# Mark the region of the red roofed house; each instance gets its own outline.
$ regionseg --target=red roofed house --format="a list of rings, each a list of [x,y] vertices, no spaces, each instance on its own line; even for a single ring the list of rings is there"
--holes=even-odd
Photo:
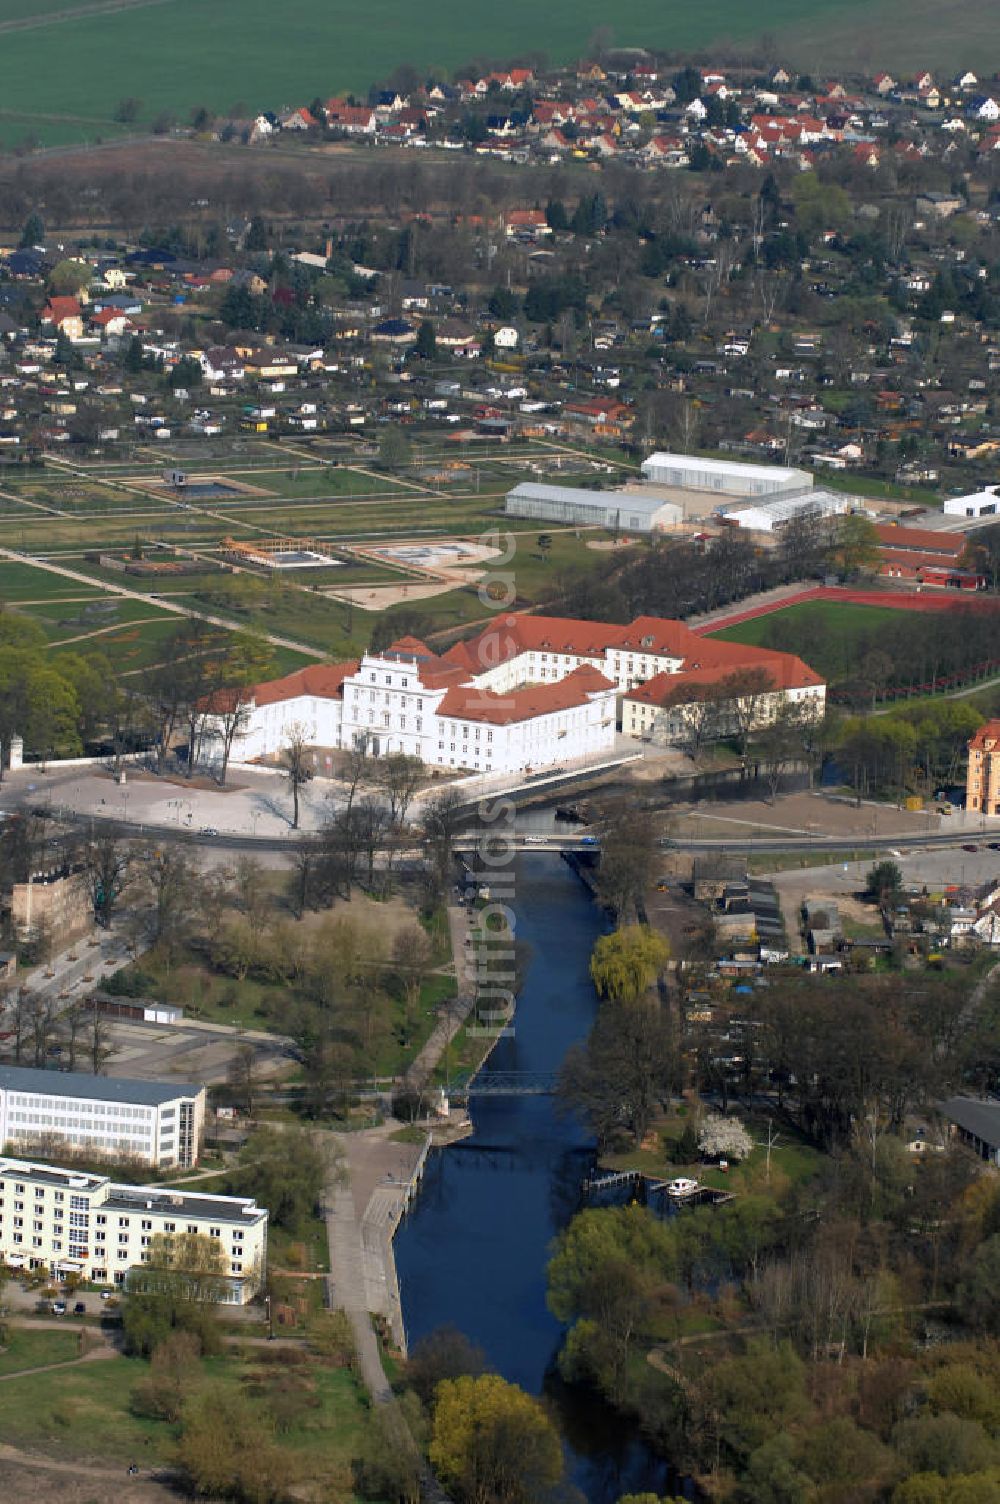
[[[50,324],[73,341],[83,337],[83,319],[81,306],[76,298],[69,296],[57,296],[51,298],[40,314],[42,323]]]
[[[804,714],[822,714],[826,689],[818,675],[790,655],[700,637],[678,622],[643,616],[627,626],[504,613],[475,638],[459,643],[440,656],[414,637],[401,638],[383,651],[366,653],[359,662],[309,667],[255,688],[231,752],[234,762],[279,756],[293,727],[301,728],[311,746],[348,749],[364,740],[372,756],[403,752],[431,766],[485,772],[517,773],[611,753],[615,744],[618,698],[623,696],[623,730],[635,737],[647,735],[655,718],[642,709],[669,698],[677,684],[725,680],[738,670],[765,669],[768,689],[758,695],[760,716],[766,720],[785,699],[805,702]]]
[[[350,135],[371,135],[375,133],[378,121],[375,110],[367,106],[353,106],[338,98],[331,98],[325,103],[324,110],[327,124],[332,128],[341,130]]]

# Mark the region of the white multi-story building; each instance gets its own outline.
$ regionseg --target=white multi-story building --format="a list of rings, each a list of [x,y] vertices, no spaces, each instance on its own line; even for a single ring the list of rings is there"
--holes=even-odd
[[[229,1304],[244,1304],[254,1296],[263,1278],[266,1265],[268,1212],[249,1198],[224,1197],[148,1186],[115,1184],[106,1177],[5,1157],[0,1160],[0,1258],[11,1268],[44,1269],[55,1276],[76,1273],[99,1284],[124,1286],[130,1270],[150,1263],[154,1237],[194,1234],[211,1239],[222,1252],[220,1298]]]
[[[711,645],[720,649],[719,657],[694,666],[689,673],[662,673],[626,693],[623,700],[622,727],[624,734],[659,745],[683,744],[692,740],[708,742],[729,736],[743,729],[760,730],[773,722],[785,707],[791,708],[803,723],[821,720],[825,710],[826,687],[819,675],[795,655],[760,649],[748,650],[736,644],[721,643]]]
[[[202,1085],[175,1082],[165,1083],[0,1065],[0,1147],[6,1152],[69,1150],[102,1158],[127,1158],[152,1167],[191,1166],[197,1163],[204,1127],[206,1092]]]
[[[405,638],[354,663],[310,667],[256,688],[232,748],[234,761],[278,755],[294,732],[312,746],[349,749],[364,739],[372,756],[402,753],[418,757],[428,766],[476,772],[515,773],[613,752],[622,696],[657,676],[694,674],[712,664],[792,661],[785,655],[702,638],[677,621],[642,616],[627,626],[504,612],[479,637],[457,644],[440,657],[415,638]],[[641,734],[632,724],[624,724],[626,733]],[[823,686],[814,674],[809,687]]]

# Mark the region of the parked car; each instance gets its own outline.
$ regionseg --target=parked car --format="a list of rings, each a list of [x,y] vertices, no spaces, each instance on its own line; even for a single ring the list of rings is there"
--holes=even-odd
[[[65,1301],[60,1300],[56,1300],[51,1303],[51,1311],[53,1315],[62,1315],[66,1314],[67,1306]]]
[[[979,849],[977,845],[970,843],[962,844],[962,850],[966,852],[975,853]]]
[[[86,1305],[82,1300],[78,1300],[74,1305],[73,1312],[74,1316],[81,1316],[86,1314]]]

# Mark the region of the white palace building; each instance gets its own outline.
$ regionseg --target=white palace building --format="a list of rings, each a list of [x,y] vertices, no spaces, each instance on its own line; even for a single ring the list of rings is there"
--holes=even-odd
[[[315,748],[350,749],[366,737],[371,756],[403,753],[420,758],[427,766],[476,772],[519,773],[613,752],[619,725],[628,735],[647,740],[669,740],[676,715],[656,717],[659,703],[675,709],[688,684],[694,698],[704,697],[704,683],[718,683],[720,672],[751,668],[765,669],[774,691],[757,698],[762,722],[786,699],[804,701],[811,714],[822,715],[826,685],[801,660],[790,655],[701,637],[679,622],[642,616],[628,626],[503,612],[484,632],[438,655],[415,637],[403,637],[385,649],[346,663],[310,666],[254,688],[242,715],[232,749],[233,761],[247,762],[279,755],[293,733]],[[629,697],[642,690],[641,714]]]

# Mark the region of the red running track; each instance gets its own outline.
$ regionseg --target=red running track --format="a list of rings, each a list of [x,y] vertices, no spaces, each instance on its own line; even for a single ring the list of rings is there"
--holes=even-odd
[[[912,592],[851,589],[844,587],[817,586],[743,611],[737,611],[719,620],[691,630],[700,635],[710,635],[742,622],[813,601],[828,601],[848,605],[861,605],[926,613],[971,607],[983,611],[1000,611],[1000,599],[975,597],[967,593],[942,592],[936,595]]]

